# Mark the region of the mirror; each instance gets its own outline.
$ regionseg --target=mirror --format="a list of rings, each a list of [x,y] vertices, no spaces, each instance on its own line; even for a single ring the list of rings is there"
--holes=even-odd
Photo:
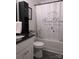
[[[32,8],[31,7],[27,8],[29,9],[29,20],[32,20]]]

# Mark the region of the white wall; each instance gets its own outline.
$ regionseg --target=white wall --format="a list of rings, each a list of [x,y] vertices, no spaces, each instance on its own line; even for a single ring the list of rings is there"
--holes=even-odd
[[[35,5],[34,7],[35,1],[33,0],[16,0],[17,2],[24,1],[25,1],[30,5],[28,6],[32,8],[32,20],[29,20],[29,30],[34,30],[35,32]],[[18,15],[18,17],[19,17],[19,16]]]

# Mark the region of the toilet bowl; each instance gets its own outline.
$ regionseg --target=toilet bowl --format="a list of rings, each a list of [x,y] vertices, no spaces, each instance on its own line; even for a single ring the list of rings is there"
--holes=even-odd
[[[43,51],[44,45],[44,43],[39,41],[35,41],[37,42],[34,42],[34,56],[37,58],[42,58],[43,54],[42,49]]]

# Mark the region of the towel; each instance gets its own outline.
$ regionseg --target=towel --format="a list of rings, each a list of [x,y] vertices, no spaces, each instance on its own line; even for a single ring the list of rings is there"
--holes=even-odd
[[[21,33],[22,29],[22,22],[18,21],[16,23],[16,33]]]

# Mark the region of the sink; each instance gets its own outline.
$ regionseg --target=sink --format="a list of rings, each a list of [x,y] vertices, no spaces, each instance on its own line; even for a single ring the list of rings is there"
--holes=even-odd
[[[16,39],[19,39],[25,37],[23,35],[20,35],[16,36]]]
[[[23,40],[21,39],[25,36],[21,35],[17,35],[19,36],[16,36],[16,41],[18,41]]]

